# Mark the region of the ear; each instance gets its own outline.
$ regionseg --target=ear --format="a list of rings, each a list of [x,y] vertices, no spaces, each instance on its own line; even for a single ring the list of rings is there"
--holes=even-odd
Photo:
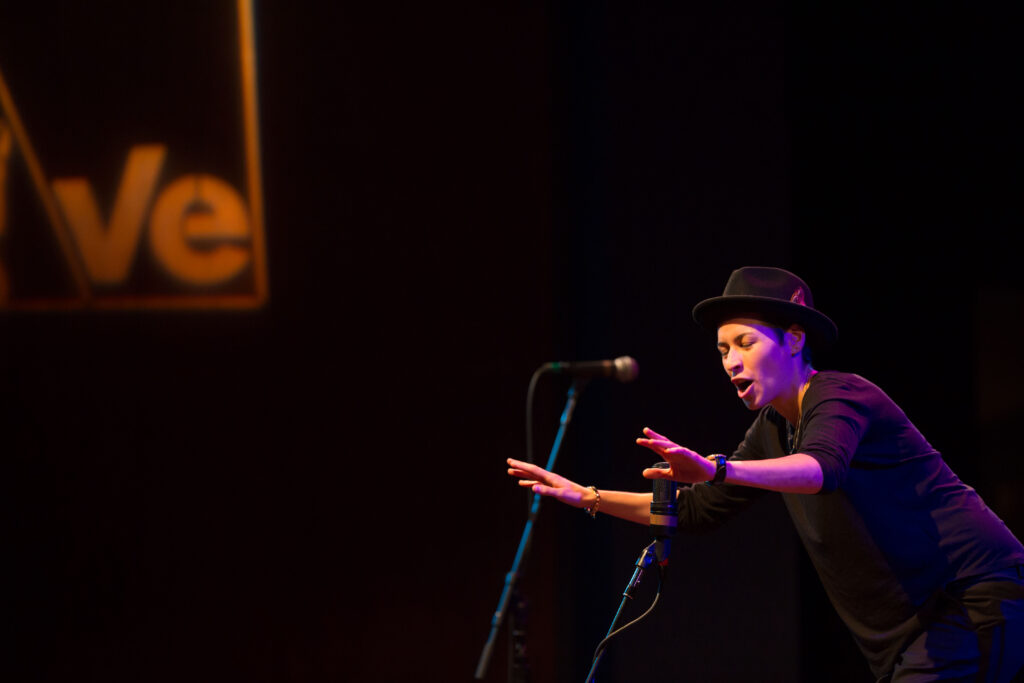
[[[806,332],[801,326],[794,324],[786,330],[785,339],[787,348],[793,356],[799,355],[803,350],[806,340]]]

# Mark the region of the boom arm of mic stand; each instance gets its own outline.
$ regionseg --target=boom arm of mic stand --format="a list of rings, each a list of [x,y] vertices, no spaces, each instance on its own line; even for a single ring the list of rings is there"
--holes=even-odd
[[[480,680],[485,676],[496,638],[505,617],[513,588],[518,580],[520,569],[529,551],[530,542],[542,499],[539,494],[532,494],[532,501],[528,516],[511,569],[506,575],[503,591],[499,599],[498,606],[492,618],[490,632],[480,657],[475,674],[475,679]],[[545,469],[553,471],[564,436],[576,406],[580,389],[580,381],[575,379],[569,390],[557,433]]]

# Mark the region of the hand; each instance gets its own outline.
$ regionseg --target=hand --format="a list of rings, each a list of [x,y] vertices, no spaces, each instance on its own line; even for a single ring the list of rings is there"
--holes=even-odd
[[[644,428],[643,432],[647,438],[640,438],[636,440],[637,444],[646,447],[658,454],[662,459],[670,464],[670,469],[647,468],[642,473],[645,478],[652,479],[669,479],[684,483],[699,483],[712,479],[716,470],[716,465],[696,452],[677,444],[648,428]]]
[[[561,476],[546,470],[536,465],[508,458],[508,474],[520,478],[519,485],[523,487],[530,487],[533,492],[540,495],[549,496],[575,507],[580,508],[591,506],[596,498],[594,492],[590,489],[579,485]]]

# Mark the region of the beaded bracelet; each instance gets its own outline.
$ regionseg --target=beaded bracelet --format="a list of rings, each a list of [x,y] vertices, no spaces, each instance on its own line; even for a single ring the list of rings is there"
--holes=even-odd
[[[589,514],[592,518],[596,518],[596,514],[598,510],[601,500],[601,496],[599,490],[593,485],[587,487],[593,490],[596,496],[596,500],[592,506],[584,508],[585,512]]]

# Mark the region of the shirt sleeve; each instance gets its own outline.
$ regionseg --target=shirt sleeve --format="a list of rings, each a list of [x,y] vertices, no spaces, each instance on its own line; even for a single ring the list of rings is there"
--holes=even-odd
[[[799,438],[794,451],[808,455],[819,463],[823,474],[823,483],[819,494],[831,492],[842,486],[857,448],[868,428],[870,419],[867,407],[850,396],[839,395],[817,402],[804,414]]]
[[[699,533],[714,530],[746,508],[768,491],[746,486],[724,484],[710,486],[703,484],[694,484],[681,490],[678,501],[679,515],[679,529],[694,533]]]
[[[678,502],[680,528],[695,533],[710,531],[717,528],[747,507],[768,491],[746,486],[726,484],[710,486],[703,484],[696,484],[681,490]],[[760,446],[763,436],[765,414],[763,412],[748,430],[743,440],[729,459],[734,460],[762,459],[766,457]]]

